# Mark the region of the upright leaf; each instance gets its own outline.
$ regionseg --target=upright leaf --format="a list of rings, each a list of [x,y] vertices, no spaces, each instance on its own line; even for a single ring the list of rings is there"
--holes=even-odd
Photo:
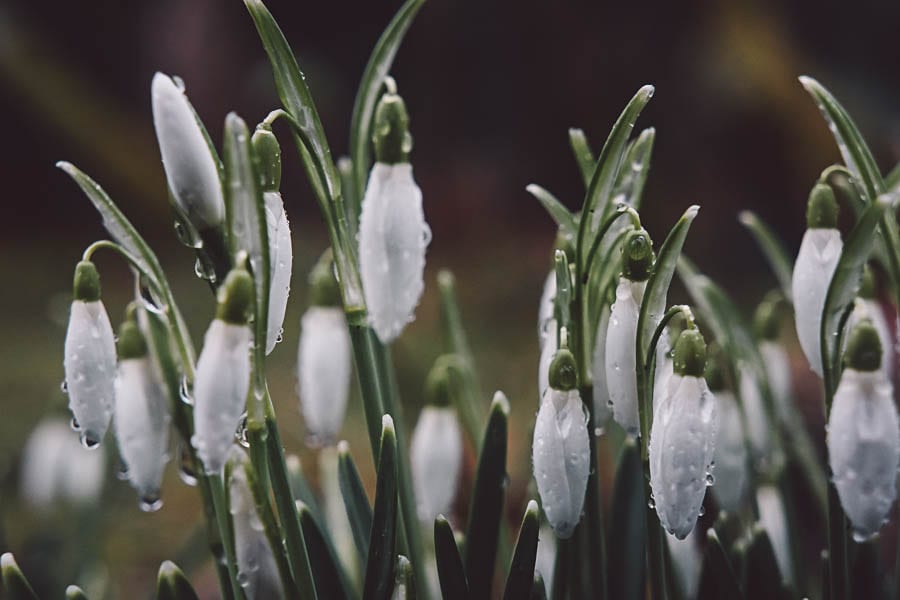
[[[585,187],[589,187],[596,161],[588,140],[583,130],[575,128],[570,128],[568,132],[570,145],[584,183]]]
[[[529,184],[525,189],[537,199],[548,214],[554,221],[566,237],[574,239],[577,234],[578,227],[576,217],[550,192],[544,188],[536,184]]]
[[[343,571],[331,545],[327,542],[323,533],[308,507],[303,502],[298,502],[298,512],[304,539],[307,545],[311,568],[315,576],[316,591],[319,598],[338,599],[349,599],[355,596],[347,576]]]
[[[615,477],[611,513],[615,517],[609,522],[608,548],[617,550],[609,552],[608,559],[609,589],[610,597],[625,600],[640,600],[644,593],[644,560],[634,560],[633,557],[643,557],[645,553],[645,520],[644,495],[641,465],[640,447],[634,439],[628,437],[623,444]]]
[[[339,483],[354,541],[359,556],[360,564],[365,564],[370,541],[370,533],[372,529],[373,515],[364,487],[347,443],[343,441],[338,445],[339,458],[338,469]]]
[[[754,529],[748,546],[743,568],[743,577],[745,590],[748,598],[767,598],[776,599],[781,597],[783,588],[782,579],[775,556],[773,548],[767,533],[757,524]]]
[[[2,577],[3,588],[5,597],[11,600],[39,600],[30,584],[16,562],[12,553],[7,552],[0,556],[0,574]]]
[[[739,220],[751,233],[777,279],[785,297],[790,300],[792,296],[792,284],[793,262],[786,250],[783,243],[776,235],[773,230],[752,211],[746,210],[740,213]]]
[[[630,142],[626,151],[623,166],[620,170],[614,189],[612,203],[614,205],[621,201],[637,210],[641,207],[643,191],[649,172],[650,163],[655,137],[655,128],[650,127],[642,131],[639,136]]]
[[[715,530],[709,529],[706,534],[707,540],[705,548],[700,580],[698,596],[698,600],[716,600],[724,598],[739,600],[744,598],[738,579]]]
[[[504,600],[516,600],[522,598],[527,598],[534,583],[534,577],[540,518],[538,504],[532,499],[528,504],[521,525],[513,559],[507,576],[505,590],[503,596]]]
[[[393,421],[389,415],[384,415],[382,423],[381,445],[379,455],[374,512],[364,581],[363,600],[388,600],[391,596],[394,584],[394,565],[396,536],[398,524],[397,444]]]
[[[435,555],[441,591],[444,598],[468,598],[470,593],[464,569],[452,528],[447,520],[442,515],[435,518],[434,532]]]
[[[171,561],[165,560],[161,565],[158,573],[157,584],[157,600],[198,600],[198,596],[185,575],[179,567]]]

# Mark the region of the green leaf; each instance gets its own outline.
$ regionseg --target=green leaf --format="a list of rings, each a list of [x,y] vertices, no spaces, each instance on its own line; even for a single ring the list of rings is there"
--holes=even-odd
[[[311,511],[302,501],[298,501],[297,505],[300,522],[310,561],[310,567],[315,576],[316,592],[320,598],[337,599],[347,599],[356,597],[352,590],[348,577],[343,571],[333,549],[324,536]]]
[[[650,127],[642,131],[638,137],[630,142],[626,150],[624,161],[614,188],[612,200],[620,199],[636,210],[641,209],[643,190],[649,173],[651,156],[655,139],[655,128]]]
[[[594,155],[586,135],[583,130],[576,128],[570,128],[568,132],[570,145],[584,183],[586,188],[589,186],[596,162]]]
[[[740,213],[739,220],[750,232],[769,264],[779,283],[784,297],[790,300],[792,296],[792,284],[793,262],[783,243],[777,236],[773,230],[752,211],[746,210]]]
[[[477,600],[490,598],[496,559],[500,524],[503,518],[503,508],[507,478],[506,469],[508,422],[510,408],[509,402],[503,393],[498,391],[493,398],[479,458],[466,534],[464,562],[471,598]]]
[[[89,600],[87,595],[81,588],[76,585],[68,585],[65,591],[65,596],[66,600]]]
[[[884,179],[885,189],[886,191],[894,193],[900,193],[900,163],[892,169]]]
[[[384,79],[388,74],[405,35],[425,0],[407,0],[392,19],[375,46],[364,71],[353,106],[350,128],[350,150],[352,165],[354,188],[357,192],[353,200],[354,217],[358,218],[363,192],[366,186],[368,171],[371,164],[371,142],[374,111],[379,98]]]
[[[547,600],[547,594],[546,585],[543,578],[539,572],[534,572],[533,582],[530,595],[528,596],[529,600]]]
[[[434,532],[435,555],[441,591],[444,598],[468,598],[470,593],[458,547],[451,527],[448,521],[442,515],[435,518]]]
[[[302,501],[312,513],[317,522],[321,523],[324,522],[324,514],[307,479],[304,474],[302,462],[299,456],[291,454],[286,456],[285,460],[288,482],[292,499]],[[365,548],[363,551],[362,562],[364,562],[365,556]],[[365,547],[368,548],[368,540]],[[369,525],[366,530],[368,532]]]
[[[193,424],[187,412],[179,409],[182,402],[181,394],[182,374],[172,352],[172,343],[169,327],[162,314],[154,307],[145,305],[139,313],[142,325],[151,355],[160,375],[169,401],[169,409],[174,425],[183,440],[189,441],[193,434]],[[195,453],[191,452],[192,461],[195,457]]]
[[[157,600],[198,600],[198,596],[185,575],[182,571],[173,561],[163,561],[159,569],[157,581]]]
[[[9,600],[38,600],[38,597],[16,562],[12,553],[7,552],[0,556],[0,574],[2,574],[2,579],[4,595]]]
[[[397,443],[393,421],[389,415],[384,415],[382,423],[381,445],[379,455],[374,512],[364,581],[363,600],[389,600],[393,589],[395,546],[398,523],[397,515],[398,509]]]
[[[754,527],[746,553],[742,575],[746,592],[748,598],[768,598],[775,599],[780,597],[782,593],[782,578],[769,537],[758,523]]]
[[[555,250],[554,262],[557,292],[554,301],[554,315],[557,321],[557,327],[560,329],[564,327],[568,329],[571,337],[572,318],[571,314],[572,292],[572,284],[569,264],[565,252],[561,250]]]
[[[359,557],[359,564],[365,564],[370,541],[370,533],[372,529],[373,514],[365,490],[349,448],[347,442],[343,441],[338,444],[339,460],[338,467],[339,483],[354,541]]]
[[[636,560],[632,557],[643,557],[645,553],[645,506],[641,464],[640,447],[634,438],[627,438],[623,444],[614,481],[611,514],[615,516],[609,523],[608,547],[615,550],[608,553],[609,597],[625,600],[641,600],[644,596],[644,582],[645,560]]]
[[[647,352],[655,330],[665,311],[668,291],[689,229],[699,210],[699,206],[695,205],[688,208],[672,229],[660,249],[652,273],[647,281],[640,309],[637,329],[638,343],[638,356],[642,367],[648,358]]]
[[[744,598],[736,574],[715,530],[709,529],[706,535],[707,539],[705,548],[700,580],[698,598],[702,600],[717,600],[723,598],[738,600]]]
[[[398,555],[396,565],[396,572],[394,588],[392,596],[392,600],[416,600],[416,595],[415,579],[412,565],[407,557],[403,555]]]
[[[539,509],[536,501],[532,500],[528,503],[521,525],[513,559],[507,577],[505,589],[503,596],[504,600],[517,600],[528,596],[534,583],[534,574],[540,522]]]
[[[536,184],[529,184],[525,190],[535,197],[567,238],[575,239],[578,229],[576,218],[551,192]]]

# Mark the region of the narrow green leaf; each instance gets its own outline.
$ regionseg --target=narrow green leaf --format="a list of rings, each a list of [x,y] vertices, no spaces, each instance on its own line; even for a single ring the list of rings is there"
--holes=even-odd
[[[586,135],[583,130],[576,128],[570,128],[568,132],[570,145],[586,189],[590,184],[596,161],[594,155]]]
[[[746,210],[740,213],[739,220],[750,232],[769,264],[779,283],[784,297],[790,300],[792,296],[792,282],[793,262],[783,243],[777,236],[773,230],[752,211]]]
[[[303,467],[300,457],[294,454],[288,454],[285,459],[288,481],[292,499],[302,501],[312,513],[317,522],[324,522],[324,514],[307,479],[304,474]],[[363,563],[365,556],[365,549],[363,552]],[[368,526],[366,530],[368,533]]]
[[[425,0],[407,0],[396,13],[376,44],[366,66],[355,98],[350,125],[350,150],[352,165],[354,188],[357,192],[353,199],[354,215],[358,219],[363,191],[366,185],[368,173],[371,162],[371,142],[374,111],[379,98],[384,79],[388,74],[405,35]]]
[[[157,600],[198,600],[198,596],[185,575],[182,571],[174,562],[166,560],[161,565],[159,569],[157,583]]]
[[[2,576],[3,589],[5,593],[5,597],[11,600],[39,600],[27,579],[16,562],[12,553],[7,552],[0,556],[0,573]]]
[[[435,518],[434,532],[435,555],[441,591],[444,598],[468,598],[470,593],[460,554],[452,529],[448,521],[442,515]]]
[[[338,446],[339,458],[338,470],[340,487],[355,545],[357,549],[360,564],[365,564],[370,541],[370,533],[372,529],[373,514],[362,482],[346,441],[341,441]]]
[[[528,595],[529,600],[547,600],[547,592],[546,585],[542,576],[538,571],[534,573],[532,588],[529,597]]]
[[[504,600],[515,600],[527,597],[534,583],[534,576],[540,518],[537,502],[531,500],[528,504],[521,525],[513,559],[507,577],[505,589],[503,596]]]
[[[389,415],[384,415],[382,422],[382,431],[377,476],[375,502],[363,591],[363,600],[389,600],[393,589],[395,546],[398,522],[397,516],[398,506],[397,444],[393,421]]]
[[[81,588],[76,585],[68,585],[65,591],[65,596],[66,600],[89,600],[87,595]],[[196,599],[196,596],[192,597]],[[188,596],[187,598],[192,598]]]
[[[403,555],[398,555],[396,565],[396,573],[392,600],[415,600],[417,596],[416,591],[414,574],[412,565],[407,557]]]
[[[320,598],[335,599],[347,599],[355,597],[347,576],[343,571],[337,558],[310,510],[302,501],[298,501],[297,506],[300,522],[310,559],[310,566],[315,576],[316,592]]]
[[[640,209],[642,202],[643,190],[649,173],[651,156],[655,139],[655,128],[650,127],[642,131],[639,136],[629,143],[625,153],[625,158],[613,191],[613,204],[622,201],[636,210]]]
[[[576,217],[550,192],[544,188],[536,184],[529,184],[525,189],[539,201],[541,205],[561,230],[564,235],[569,238],[574,239],[577,234],[578,228]]]
[[[743,566],[743,577],[745,590],[748,598],[766,598],[777,599],[782,593],[782,578],[769,537],[759,524],[754,526]]]
[[[645,515],[640,449],[638,443],[632,438],[627,438],[623,444],[614,481],[611,514],[616,517],[609,522],[608,547],[615,550],[608,553],[609,592],[611,597],[626,600],[641,600],[644,596],[644,582],[645,560],[636,560],[632,557],[643,557],[645,553]]]
[[[557,321],[557,327],[561,329],[564,327],[568,329],[571,336],[572,318],[571,312],[572,294],[572,281],[568,260],[564,251],[556,249],[554,257],[554,262],[557,292],[554,301],[554,315]]]
[[[706,535],[707,539],[701,573],[698,596],[698,600],[716,600],[726,598],[737,600],[744,598],[737,576],[715,530],[709,529]]]
[[[887,175],[884,180],[885,190],[892,193],[900,193],[900,164],[897,164]]]
[[[466,534],[464,561],[471,599],[478,600],[490,598],[496,559],[500,524],[503,517],[503,508],[507,478],[506,467],[509,402],[503,393],[498,391],[493,398],[479,458]]]

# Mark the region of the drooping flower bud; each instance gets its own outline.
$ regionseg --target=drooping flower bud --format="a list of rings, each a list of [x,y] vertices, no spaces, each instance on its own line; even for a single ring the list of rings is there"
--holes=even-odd
[[[351,344],[345,316],[341,306],[340,290],[334,276],[330,252],[326,252],[319,261],[310,274],[311,305],[302,317],[297,366],[300,405],[307,432],[307,443],[313,446],[330,445],[336,443],[344,418],[349,392],[351,369]]]
[[[754,460],[765,460],[772,452],[771,442],[772,438],[771,425],[758,378],[753,369],[748,364],[741,362],[738,367],[739,373],[739,392],[746,421],[746,430]]]
[[[706,346],[702,336],[695,328],[683,331],[676,343],[674,355],[674,374],[669,383],[666,394],[655,411],[649,443],[651,485],[656,509],[661,525],[670,533],[683,540],[693,528],[699,515],[707,487],[710,481],[716,431],[716,401],[703,376],[706,360]]]
[[[861,287],[852,312],[848,320],[845,331],[849,332],[853,330],[855,325],[865,320],[869,320],[876,331],[881,342],[882,354],[880,369],[884,371],[887,379],[892,380],[893,375],[894,353],[893,335],[882,308],[876,297],[874,277],[871,269],[867,266],[864,271]]]
[[[170,418],[167,397],[149,356],[145,339],[131,313],[120,328],[118,341],[119,361],[116,383],[116,416],[114,424],[119,451],[127,470],[128,479],[139,495],[141,510],[154,511],[161,507],[160,490],[167,457]]]
[[[413,178],[412,167],[407,160],[412,141],[408,131],[408,116],[402,98],[389,90],[380,100],[375,112],[373,132],[376,160],[371,172],[362,205],[359,232],[360,270],[370,322],[382,343],[392,342],[414,318],[414,311],[424,289],[425,252],[432,235],[424,217],[421,191]]]
[[[686,538],[680,539],[670,534],[665,536],[675,575],[675,579],[680,589],[682,598],[689,600],[696,599],[699,587],[702,563],[702,555],[696,541],[696,529],[692,531]]]
[[[252,279],[246,270],[237,268],[232,270],[219,290],[217,314],[207,331],[195,374],[194,391],[195,406],[194,415],[195,432],[192,441],[207,474],[218,474],[223,467],[247,400],[250,378],[250,350],[252,334],[247,322],[254,292]]]
[[[843,243],[837,225],[837,205],[832,189],[824,184],[817,184],[810,194],[807,215],[807,226],[793,271],[792,286],[792,296],[794,304],[796,329],[800,344],[812,370],[822,377],[822,363],[820,343],[820,327],[827,291],[843,249]]]
[[[715,468],[714,473],[715,484],[712,491],[721,509],[735,514],[740,508],[747,490],[748,476],[748,454],[744,431],[744,422],[740,407],[734,393],[725,387],[725,375],[723,371],[723,358],[721,350],[710,353],[705,375],[709,388],[716,398],[717,426],[714,453]]]
[[[558,537],[566,539],[571,536],[581,517],[590,465],[590,452],[587,425],[589,416],[577,390],[576,369],[573,356],[564,343],[551,364],[550,373],[550,386],[544,394],[535,426],[532,452],[534,475],[543,509],[549,523]]]
[[[157,72],[153,77],[151,89],[154,124],[169,187],[178,209],[198,231],[220,227],[225,220],[225,207],[222,183],[218,167],[209,146],[209,142],[183,89],[172,78]]]
[[[779,341],[780,301],[767,299],[758,306],[754,316],[754,329],[759,340],[759,350],[762,357],[769,386],[772,394],[779,420],[786,425],[795,425],[796,415],[793,399],[791,369],[788,353]]]
[[[850,336],[845,357],[846,365],[835,393],[828,424],[827,442],[829,454],[829,462],[841,504],[854,529],[854,537],[859,541],[874,537],[888,517],[896,496],[896,475],[900,460],[900,429],[893,397],[893,386],[881,369],[881,345],[877,331],[870,321],[863,321],[855,326]]]
[[[784,504],[780,493],[774,485],[764,485],[758,488],[756,496],[760,524],[769,537],[781,575],[783,581],[789,584],[793,579],[792,559],[788,524]]]
[[[74,295],[65,342],[64,366],[70,409],[74,418],[73,423],[80,432],[82,443],[89,448],[97,447],[108,429],[114,406],[114,386],[116,363],[116,354],[113,330],[107,313],[100,296],[100,284],[98,272],[91,261],[82,261],[77,264],[74,279]]]

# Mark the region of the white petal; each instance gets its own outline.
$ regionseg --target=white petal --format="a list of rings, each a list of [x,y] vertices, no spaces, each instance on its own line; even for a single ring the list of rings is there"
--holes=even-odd
[[[268,313],[266,355],[270,354],[282,336],[283,324],[287,306],[292,268],[292,244],[290,228],[280,192],[264,192],[270,258],[270,291]]]
[[[631,435],[636,436],[640,430],[638,418],[635,343],[638,316],[646,282],[633,282],[621,276],[616,292],[616,300],[612,307],[606,341],[606,367],[607,383],[615,420]]]
[[[691,600],[696,597],[698,593],[702,562],[702,556],[696,541],[696,530],[693,530],[687,537],[681,540],[670,534],[666,534],[667,544],[677,582],[681,590],[681,597],[687,600]]]
[[[116,382],[116,408],[115,431],[121,457],[127,468],[129,480],[140,496],[143,504],[149,507],[157,503],[167,457],[169,426],[168,400],[155,375],[149,357],[125,360],[120,361]]]
[[[716,391],[716,407],[718,415],[718,423],[714,455],[715,459],[714,475],[716,480],[712,490],[722,510],[734,513],[740,508],[746,490],[748,470],[748,458],[741,412],[734,394],[727,390]]]
[[[820,345],[820,324],[828,287],[841,254],[843,246],[839,231],[835,229],[808,229],[804,235],[793,272],[792,287],[796,328],[800,344],[812,370],[821,377],[822,371]]]
[[[598,324],[593,352],[591,368],[592,372],[594,416],[595,432],[603,429],[612,417],[613,413],[607,381],[606,368],[606,344],[609,325],[610,311],[605,308],[601,314]]]
[[[448,407],[425,406],[422,410],[412,436],[410,455],[413,482],[420,521],[431,524],[439,514],[448,515],[456,494],[462,459],[462,439],[455,409]]]
[[[741,365],[739,375],[740,379],[739,386],[740,397],[743,405],[748,437],[755,459],[763,459],[771,453],[771,426],[763,396],[760,390],[759,383],[752,370],[747,365]]]
[[[300,403],[308,436],[308,442],[314,445],[334,443],[343,423],[349,391],[351,368],[351,345],[345,317],[342,309],[335,307],[311,306],[302,317],[298,357],[298,379]]]
[[[196,227],[214,227],[223,223],[225,216],[223,191],[218,169],[192,107],[185,94],[170,77],[157,72],[153,77],[151,94],[154,124],[169,187],[177,204]]]
[[[561,539],[571,536],[581,517],[587,481],[590,470],[588,431],[586,427],[588,416],[577,390],[567,392],[550,389],[545,393],[536,421],[532,450],[534,473],[544,512],[550,525]]]
[[[538,337],[539,343],[542,348],[548,335],[547,324],[554,319],[554,305],[556,294],[556,277],[555,270],[551,270],[544,282],[542,294],[539,306],[538,323]]]
[[[847,368],[843,373],[835,395],[829,419],[827,442],[829,453],[829,461],[841,503],[854,528],[857,539],[866,539],[876,534],[888,516],[896,496],[896,475],[900,458],[900,432],[891,384],[880,371],[866,373]]]
[[[542,398],[544,393],[549,387],[549,369],[553,358],[558,349],[557,329],[556,320],[552,319],[547,324],[547,329],[546,338],[541,347],[541,351],[539,359],[538,376],[538,397],[539,403]]]
[[[103,301],[84,302],[75,300],[72,304],[65,344],[64,366],[69,399],[69,407],[77,422],[83,441],[88,445],[95,445],[101,441],[109,425],[113,410],[116,357],[114,334]]]
[[[672,349],[669,338],[668,331],[664,330],[657,344],[654,377],[653,404],[654,412],[658,404],[667,393],[668,385],[674,373],[674,363],[670,354]]]
[[[405,163],[392,165],[376,163],[372,169],[362,206],[359,235],[360,268],[367,307],[372,325],[381,342],[387,343],[395,339],[414,318],[414,312],[424,288],[425,251],[431,235],[423,213],[421,192],[413,178],[411,165]]]
[[[704,499],[713,456],[716,431],[716,401],[703,378],[673,375],[669,385],[669,393],[661,402],[654,415],[649,446],[651,483],[657,514],[665,530],[683,540],[694,527]]]
[[[759,347],[765,366],[769,384],[780,420],[785,424],[793,424],[796,415],[793,400],[792,383],[790,362],[787,352],[781,344],[775,341],[765,340],[760,342]]]
[[[783,581],[790,583],[793,577],[789,532],[784,505],[780,494],[774,486],[766,485],[758,488],[756,497],[760,523],[770,539]]]
[[[195,432],[192,441],[207,473],[214,474],[219,473],[224,465],[229,449],[232,445],[240,417],[244,410],[249,389],[250,369],[250,347],[251,333],[248,326],[231,324],[215,318],[207,331],[202,351],[197,364],[194,386],[195,408],[194,412]]]

